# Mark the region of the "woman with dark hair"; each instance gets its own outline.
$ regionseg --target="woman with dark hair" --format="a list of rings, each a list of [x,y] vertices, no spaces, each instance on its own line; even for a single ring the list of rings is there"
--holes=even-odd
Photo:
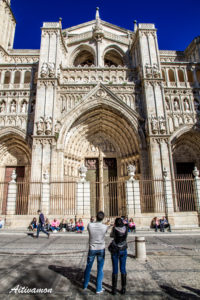
[[[109,250],[111,253],[112,265],[113,269],[112,276],[112,294],[115,295],[116,293],[117,286],[118,272],[118,264],[120,260],[121,283],[122,285],[121,293],[125,295],[126,289],[126,269],[127,249],[127,240],[126,242],[128,231],[128,226],[126,226],[121,218],[116,218],[114,226],[110,236],[114,238],[114,239],[109,246]]]

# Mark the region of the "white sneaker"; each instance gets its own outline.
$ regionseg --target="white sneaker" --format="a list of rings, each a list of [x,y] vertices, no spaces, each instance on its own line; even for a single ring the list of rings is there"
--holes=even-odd
[[[106,290],[103,288],[102,287],[101,291],[96,292],[96,294],[100,294],[104,292]]]

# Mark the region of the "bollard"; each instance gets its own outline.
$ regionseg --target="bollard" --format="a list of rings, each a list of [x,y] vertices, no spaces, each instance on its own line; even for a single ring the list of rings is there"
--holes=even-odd
[[[146,260],[146,250],[145,237],[135,237],[135,249],[136,259],[141,260]]]

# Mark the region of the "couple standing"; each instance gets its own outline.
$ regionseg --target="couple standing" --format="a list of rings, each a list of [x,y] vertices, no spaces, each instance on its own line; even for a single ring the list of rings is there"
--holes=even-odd
[[[102,224],[104,217],[104,213],[101,211],[97,213],[96,222],[88,224],[89,240],[89,249],[86,268],[84,274],[84,283],[83,287],[86,292],[89,282],[90,278],[90,274],[95,257],[97,257],[97,274],[96,293],[99,294],[105,290],[102,288],[103,274],[104,276],[103,269],[105,257],[105,236],[109,226]],[[128,230],[127,226],[125,226],[121,218],[116,218],[115,223],[111,235],[114,239],[112,243],[110,244],[109,249],[111,253],[112,265],[112,294],[115,295],[116,293],[118,274],[118,263],[120,260],[120,266],[122,286],[121,293],[125,295],[126,289],[126,270],[127,248],[127,242],[126,242]]]

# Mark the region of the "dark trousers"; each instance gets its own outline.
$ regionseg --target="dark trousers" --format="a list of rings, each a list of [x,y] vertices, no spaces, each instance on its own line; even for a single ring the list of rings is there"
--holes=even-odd
[[[48,233],[46,230],[45,232],[44,225],[40,223],[37,228],[37,237],[39,237],[39,235],[40,231],[41,231],[48,235]]]
[[[126,274],[126,264],[127,254],[127,250],[125,249],[126,250],[122,250],[111,254],[112,263],[113,269],[113,274],[118,274],[118,264],[120,261],[120,270],[121,274]]]
[[[160,224],[160,228],[163,233],[164,231],[165,228],[169,228],[169,231],[171,231],[171,227],[169,223],[167,224]]]

